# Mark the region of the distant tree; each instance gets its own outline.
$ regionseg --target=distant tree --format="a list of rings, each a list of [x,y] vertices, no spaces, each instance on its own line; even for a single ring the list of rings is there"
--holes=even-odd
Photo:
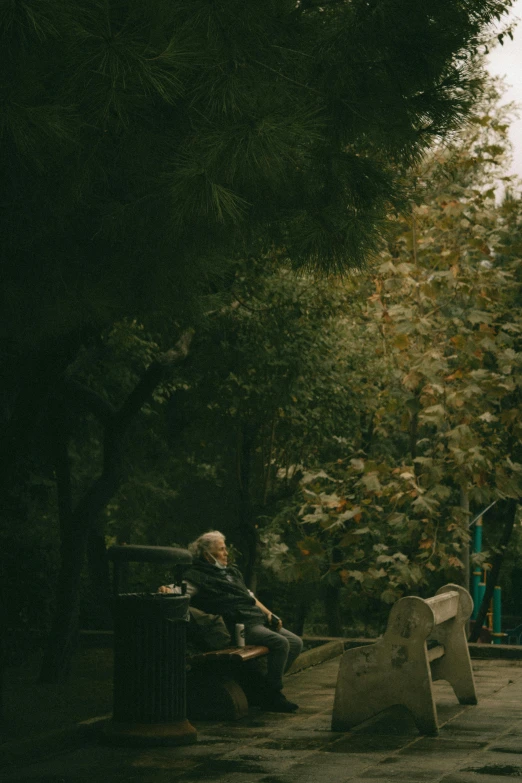
[[[216,505],[230,509],[226,527],[241,546],[244,570],[248,580],[254,579],[262,517],[269,515],[278,494],[288,492],[295,465],[327,450],[332,437],[339,434],[339,427],[353,432],[353,394],[349,388],[350,374],[349,325],[343,325],[343,315],[347,305],[347,291],[339,281],[322,279],[310,274],[297,274],[275,257],[266,257],[257,266],[251,262],[239,266],[236,278],[230,290],[232,302],[212,315],[201,332],[184,389],[175,392],[172,403],[181,407],[185,425],[182,437],[172,447],[181,464],[189,465],[192,472],[202,476],[206,465],[208,484],[216,488]],[[185,493],[190,480],[185,467],[185,477],[179,476],[180,487]],[[199,504],[194,504],[193,515],[196,521],[200,515]],[[277,475],[283,472],[287,481],[280,482]]]
[[[360,599],[393,602],[404,593],[439,585],[443,575],[468,583],[469,518],[495,500],[499,511],[491,520],[505,529],[496,535],[500,548],[492,560],[497,570],[509,541],[522,488],[522,445],[520,381],[522,201],[512,194],[498,204],[495,193],[505,162],[510,109],[498,109],[498,92],[489,88],[478,113],[470,121],[464,138],[440,147],[417,170],[417,190],[410,217],[396,220],[396,231],[366,291],[353,336],[365,330],[368,343],[361,342],[352,383],[367,386],[359,408],[371,415],[373,433],[362,450],[360,440],[350,440],[339,447],[338,460],[328,463],[320,460],[306,466],[298,494],[275,515],[269,528],[273,542],[284,541],[290,548],[264,558],[280,575],[299,580],[323,580],[342,590],[345,585]],[[366,359],[367,344],[375,348],[371,363]]]

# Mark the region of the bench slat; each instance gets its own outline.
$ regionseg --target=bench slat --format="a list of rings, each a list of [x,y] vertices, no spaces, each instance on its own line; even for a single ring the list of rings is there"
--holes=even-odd
[[[451,618],[457,615],[459,604],[459,594],[455,591],[441,593],[425,600],[425,602],[429,605],[433,612],[435,620],[435,624],[438,625]]]
[[[189,660],[192,663],[208,663],[223,660],[248,661],[268,654],[269,650],[266,646],[261,646],[247,645],[243,647],[235,647],[201,653],[191,656]]]
[[[445,653],[445,649],[443,645],[438,645],[431,648],[427,651],[428,660],[430,663],[434,660],[442,657]]]

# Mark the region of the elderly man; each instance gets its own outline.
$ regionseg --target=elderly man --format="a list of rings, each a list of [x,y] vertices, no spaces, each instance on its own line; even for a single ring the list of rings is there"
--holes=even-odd
[[[286,699],[282,692],[283,685],[282,676],[302,650],[302,642],[300,638],[283,627],[281,620],[262,604],[246,586],[240,571],[234,566],[228,564],[228,553],[224,535],[218,531],[211,531],[202,535],[188,546],[194,558],[192,565],[185,575],[191,605],[207,613],[221,615],[230,630],[237,622],[245,625],[245,642],[249,645],[262,645],[269,648],[267,663],[266,688],[260,698],[260,705],[263,709],[280,712],[294,712],[299,706]]]

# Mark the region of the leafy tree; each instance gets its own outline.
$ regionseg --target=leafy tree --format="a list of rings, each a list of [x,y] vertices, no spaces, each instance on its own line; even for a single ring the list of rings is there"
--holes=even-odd
[[[506,119],[494,103],[499,97],[493,89],[468,128],[465,141],[438,149],[417,172],[417,195],[410,220],[397,219],[395,236],[377,269],[358,324],[367,330],[378,357],[366,365],[361,352],[358,375],[373,390],[359,403],[371,413],[373,437],[361,454],[359,441],[348,441],[335,464],[317,463],[305,475],[297,498],[272,521],[271,532],[293,546],[277,559],[267,557],[275,568],[302,580],[323,577],[339,588],[347,582],[362,596],[393,602],[405,591],[424,590],[445,571],[451,578],[467,580],[465,564],[470,514],[496,499],[505,513],[507,544],[522,486],[520,371],[520,281],[521,201],[511,197],[497,205],[494,186],[506,149]]]
[[[231,303],[212,315],[199,336],[186,381],[186,388],[176,391],[172,401],[179,411],[173,423],[176,428],[184,421],[178,442],[172,446],[181,467],[189,464],[199,477],[207,470],[208,484],[215,487],[214,506],[227,508],[230,517],[224,524],[236,539],[243,542],[244,566],[249,581],[254,579],[260,517],[269,515],[276,495],[291,489],[290,465],[325,448],[332,436],[338,433],[339,421],[344,419],[348,429],[353,401],[347,390],[350,367],[339,325],[346,302],[345,292],[339,283],[322,280],[309,274],[297,275],[277,257],[265,257],[261,264],[240,265],[231,290]],[[193,495],[185,466],[176,483],[183,495]],[[202,514],[199,506],[190,513],[196,523]],[[285,482],[276,481],[279,470],[288,475]]]

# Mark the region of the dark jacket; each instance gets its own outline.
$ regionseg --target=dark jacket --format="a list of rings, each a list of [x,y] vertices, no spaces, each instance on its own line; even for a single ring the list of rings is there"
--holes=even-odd
[[[248,627],[255,625],[265,624],[266,614],[255,605],[255,599],[250,593],[238,568],[232,565],[222,569],[201,559],[196,559],[183,577],[197,587],[197,593],[191,599],[191,605],[207,613],[221,615],[230,629],[237,623],[241,623]]]

